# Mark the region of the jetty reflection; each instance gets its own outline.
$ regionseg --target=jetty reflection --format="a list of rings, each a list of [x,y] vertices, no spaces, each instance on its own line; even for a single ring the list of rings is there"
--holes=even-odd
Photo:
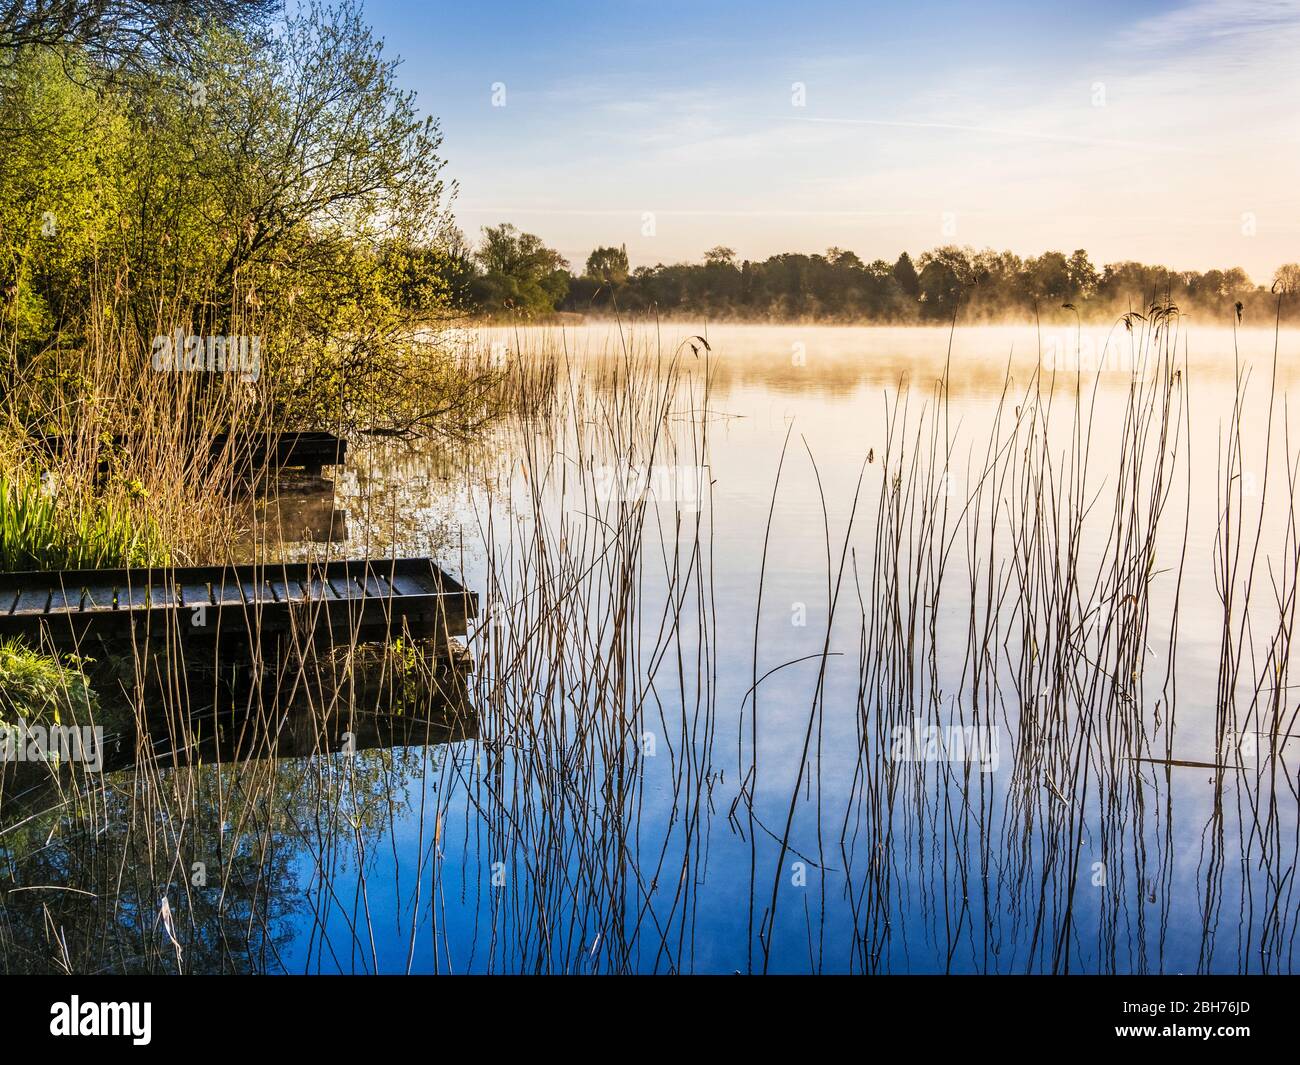
[[[190,699],[188,713],[176,708],[155,714],[130,750],[124,746],[105,762],[109,771],[151,764],[162,767],[236,763],[256,759],[299,758],[461,742],[478,738],[478,724],[470,703],[464,660],[430,662],[427,674],[415,679],[397,673],[378,655],[373,660],[353,662],[342,668],[318,661],[310,671],[257,671],[244,665],[225,672],[207,665],[187,674],[185,690]]]
[[[10,763],[0,768],[0,963],[7,972],[245,973],[301,970],[311,963],[285,953],[310,925],[307,938],[328,955],[331,924],[364,925],[367,916],[346,909],[357,901],[340,886],[355,877],[363,885],[379,839],[422,802],[423,779],[447,767],[470,763],[479,725],[467,688],[468,662],[398,646],[363,654],[328,655],[256,668],[190,660],[173,666],[161,655],[139,679],[152,712],[135,730],[105,737],[103,773],[75,764]],[[335,970],[373,971],[366,959],[318,963]]]

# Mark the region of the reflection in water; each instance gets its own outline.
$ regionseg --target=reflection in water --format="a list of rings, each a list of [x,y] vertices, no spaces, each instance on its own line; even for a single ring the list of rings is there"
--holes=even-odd
[[[687,344],[688,331],[542,330],[471,338],[476,350],[509,351],[523,415],[478,448],[420,450],[391,440],[355,446],[336,490],[352,521],[346,553],[431,554],[484,598],[467,670],[418,663],[400,648],[369,664],[331,657],[250,678],[127,678],[171,728],[95,786],[48,783],[40,803],[4,801],[0,939],[8,969],[429,972],[784,971],[1124,972],[1291,971],[1298,922],[1296,728],[1289,660],[1297,590],[1296,461],[1285,402],[1300,339],[1260,334],[1188,328],[1170,316],[1113,331],[982,329],[931,331],[732,327]],[[667,497],[683,478],[645,478],[643,495],[611,470],[707,470],[703,492]],[[175,943],[157,915],[166,896]]]
[[[370,849],[394,820],[407,815],[426,775],[455,763],[458,750],[477,736],[477,722],[466,696],[464,664],[422,660],[410,652],[378,653],[362,649],[340,662],[336,656],[258,670],[152,656],[139,683],[153,712],[139,735],[110,738],[103,775],[33,764],[6,767],[0,837],[6,868],[0,883],[0,947],[6,972],[259,972],[285,969],[284,949],[309,936],[324,968],[337,969],[358,947],[350,939],[337,956],[330,929],[337,918],[354,928],[365,921],[364,906],[335,892],[336,876],[364,876]],[[361,957],[346,967],[366,970]]]
[[[337,505],[334,482],[323,477],[282,474],[276,481],[268,498],[258,500],[255,505],[258,511],[254,525],[263,541],[273,543],[341,544],[349,539],[347,511]]]

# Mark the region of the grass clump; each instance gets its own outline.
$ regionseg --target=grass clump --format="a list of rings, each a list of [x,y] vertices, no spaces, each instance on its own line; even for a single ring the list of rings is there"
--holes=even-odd
[[[166,565],[171,556],[154,522],[121,505],[93,497],[76,505],[64,504],[35,477],[21,469],[0,472],[0,571],[112,568]]]
[[[14,725],[19,717],[29,724],[47,724],[88,723],[94,718],[98,702],[77,658],[61,659],[34,651],[16,638],[0,642],[0,725]]]

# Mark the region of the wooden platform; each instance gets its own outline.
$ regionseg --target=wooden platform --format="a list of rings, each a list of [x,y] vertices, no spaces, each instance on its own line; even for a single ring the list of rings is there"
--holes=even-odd
[[[240,435],[232,438],[232,434],[216,434],[210,441],[210,461],[214,461],[229,448],[235,460],[236,472],[244,476],[255,470],[302,468],[308,475],[319,476],[324,466],[343,465],[346,461],[348,443],[346,439],[326,432],[307,432]],[[36,437],[39,445],[49,453],[55,455],[61,454],[68,444],[68,438],[58,434],[47,434]],[[133,439],[128,435],[118,435],[105,442],[118,450],[129,450]],[[107,459],[100,466],[107,467]]]
[[[219,454],[229,445],[236,456],[238,469],[250,467],[255,470],[266,468],[278,469],[302,467],[308,475],[319,476],[323,466],[345,464],[348,446],[347,440],[325,432],[302,432],[298,433],[263,434],[231,441],[228,434],[219,434],[213,438],[212,449],[214,456]]]
[[[179,641],[262,640],[283,635],[338,643],[375,641],[399,637],[439,640],[465,635],[467,619],[477,615],[477,598],[428,559],[337,561],[321,564],[0,573],[0,636],[23,635],[34,641],[44,636],[61,647],[91,640],[113,641],[175,638]]]

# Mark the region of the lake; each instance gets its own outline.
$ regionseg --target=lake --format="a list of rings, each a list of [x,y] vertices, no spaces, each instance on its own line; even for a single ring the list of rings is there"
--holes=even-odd
[[[1300,333],[1212,328],[1172,318],[1100,330],[1075,324],[937,329],[671,324],[482,329],[453,335],[448,343],[517,381],[521,412],[482,438],[417,448],[392,440],[355,443],[312,539],[284,546],[292,556],[430,555],[481,596],[466,703],[473,718],[427,744],[392,738],[365,751],[113,777],[121,802],[137,787],[170,795],[171,813],[146,829],[179,843],[170,906],[194,927],[185,968],[287,972],[1290,972],[1297,929],[1297,730],[1289,659],[1300,555],[1287,398],[1300,364]],[[199,859],[232,902],[214,902],[187,872]],[[101,844],[80,881],[110,873]]]

